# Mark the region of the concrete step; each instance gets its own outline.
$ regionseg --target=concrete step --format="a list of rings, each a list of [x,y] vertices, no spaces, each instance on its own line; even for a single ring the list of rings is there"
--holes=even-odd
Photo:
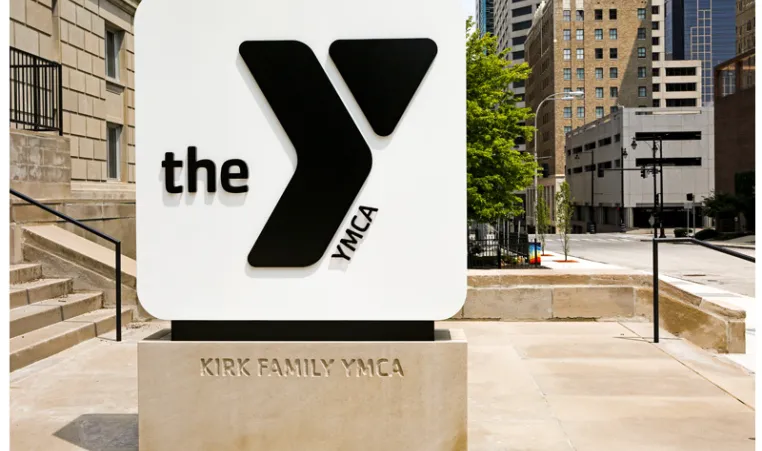
[[[61,297],[71,293],[73,284],[72,279],[41,279],[33,281],[10,286],[10,307],[13,308],[49,299]]]
[[[10,339],[10,372],[24,367],[114,329],[116,321],[116,313],[114,309],[98,309],[42,328]],[[122,310],[122,323],[125,327],[132,320],[133,310],[125,306]]]
[[[101,308],[103,304],[103,297],[101,292],[84,292],[71,294],[59,298],[46,300],[12,309],[10,313],[10,334],[11,338],[69,319]]]
[[[42,265],[38,263],[26,263],[22,264],[10,265],[10,283],[11,285],[34,281],[42,277]]]

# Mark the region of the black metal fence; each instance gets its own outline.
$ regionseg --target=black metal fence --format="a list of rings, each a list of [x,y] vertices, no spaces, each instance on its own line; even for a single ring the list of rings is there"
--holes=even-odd
[[[63,131],[62,96],[62,69],[60,64],[12,47],[10,51],[10,122],[18,128],[37,131],[56,131],[61,135]]]
[[[514,227],[514,223],[501,223],[494,226],[479,225],[471,229],[468,238],[468,269],[499,269],[538,268],[541,264],[530,257],[530,243],[535,244],[534,240],[530,240],[526,230],[521,227]],[[482,233],[474,233],[477,229]]]

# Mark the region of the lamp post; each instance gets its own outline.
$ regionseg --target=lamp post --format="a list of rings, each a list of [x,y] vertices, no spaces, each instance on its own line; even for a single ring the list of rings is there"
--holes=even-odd
[[[537,122],[540,109],[546,101],[557,100],[571,100],[584,98],[584,92],[580,91],[573,91],[569,92],[562,92],[550,94],[540,102],[536,110],[534,121],[534,161],[536,166],[538,162],[537,141]],[[537,207],[538,201],[537,197],[538,189],[538,181],[537,170],[535,170],[533,181],[533,215],[532,213],[535,229],[535,237],[537,234]],[[556,96],[564,96],[560,98]]]

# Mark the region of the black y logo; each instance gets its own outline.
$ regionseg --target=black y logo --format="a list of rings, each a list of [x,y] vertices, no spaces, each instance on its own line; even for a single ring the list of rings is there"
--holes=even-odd
[[[306,44],[298,41],[246,41],[239,46],[239,53],[295,148],[298,162],[293,176],[248,256],[249,265],[256,267],[307,267],[320,260],[370,173],[372,162],[371,151],[313,52]],[[375,132],[384,137],[393,132],[436,55],[437,45],[429,39],[378,39],[374,40],[338,40],[330,46],[331,57]]]

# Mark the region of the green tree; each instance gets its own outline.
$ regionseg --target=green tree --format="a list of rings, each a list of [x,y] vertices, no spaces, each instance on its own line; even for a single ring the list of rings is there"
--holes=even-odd
[[[542,185],[538,185],[537,197],[538,195],[537,204],[536,220],[537,224],[537,233],[540,238],[542,254],[545,254],[546,239],[546,235],[548,232],[550,225],[550,216],[549,209],[544,197],[544,188]]]
[[[497,39],[489,34],[482,36],[474,26],[473,20],[469,18],[466,23],[467,109],[467,199],[468,217],[479,222],[493,223],[498,219],[523,214],[521,199],[514,193],[524,189],[532,183],[537,167],[531,154],[519,152],[515,147],[516,138],[522,137],[527,140],[531,139],[534,128],[520,124],[530,121],[533,116],[528,108],[516,108],[517,99],[509,87],[511,83],[527,80],[530,72],[527,64],[513,65],[507,58],[508,50],[498,52]]]
[[[569,242],[572,226],[572,220],[574,211],[573,199],[568,182],[564,181],[561,185],[560,189],[556,194],[556,226],[562,237],[563,248],[564,252],[564,261],[568,260],[569,246]]]

